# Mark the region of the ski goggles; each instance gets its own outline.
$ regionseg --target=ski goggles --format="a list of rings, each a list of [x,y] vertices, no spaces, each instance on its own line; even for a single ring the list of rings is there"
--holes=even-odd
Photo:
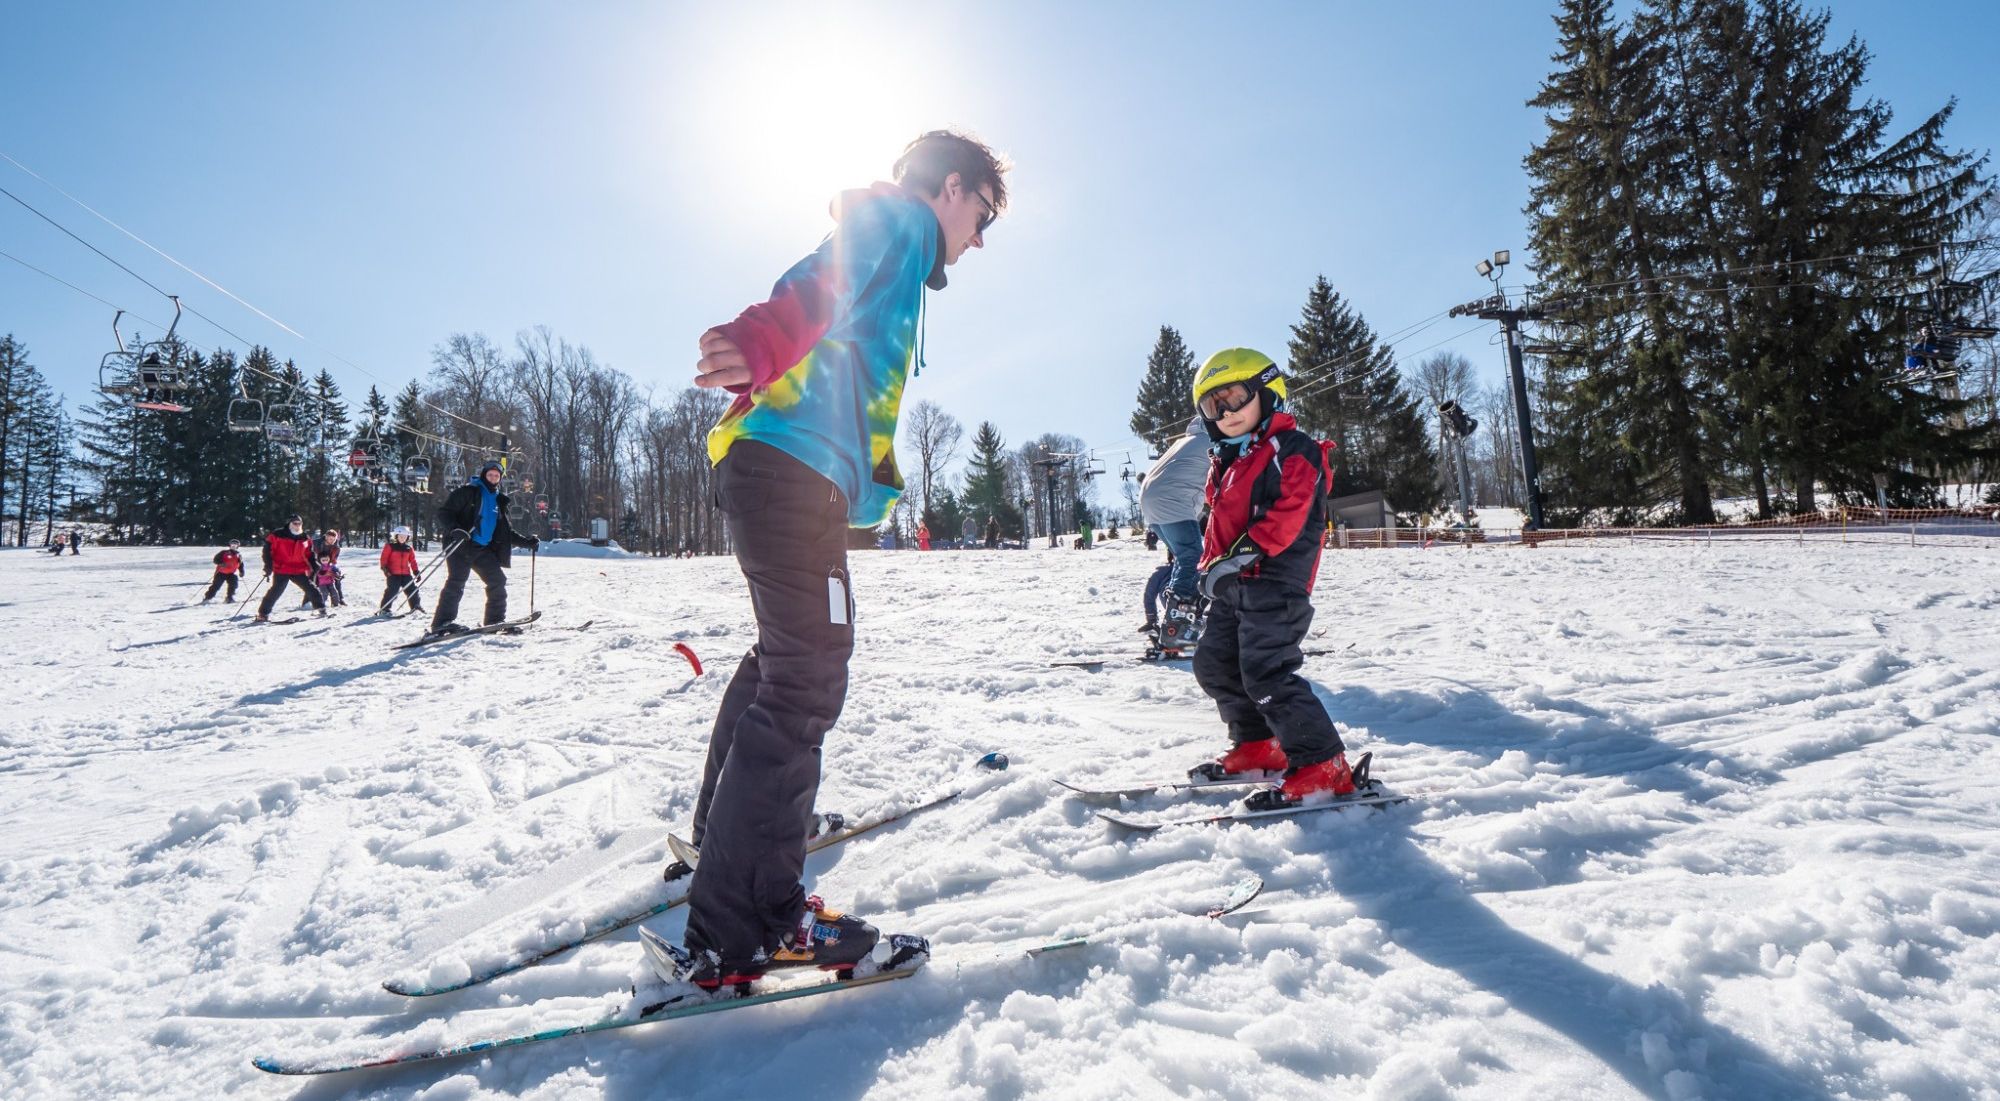
[[[1245,407],[1255,398],[1255,393],[1246,383],[1238,381],[1219,386],[1203,394],[1197,404],[1202,415],[1211,421],[1218,420]]]

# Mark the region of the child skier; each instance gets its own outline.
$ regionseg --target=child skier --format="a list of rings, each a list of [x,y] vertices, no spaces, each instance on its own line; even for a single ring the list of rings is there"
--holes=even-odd
[[[272,582],[259,606],[256,622],[268,622],[270,614],[287,582],[295,582],[320,617],[328,615],[322,596],[311,580],[317,565],[310,538],[305,534],[302,517],[293,514],[285,528],[272,531],[266,536],[263,552],[264,576]]]
[[[210,603],[219,589],[226,585],[225,603],[234,603],[235,595],[244,567],[240,553],[240,540],[231,539],[226,548],[212,557],[215,568],[211,582],[202,599],[202,603]]]
[[[1283,773],[1282,785],[1251,795],[1250,809],[1272,809],[1354,792],[1356,787],[1338,731],[1310,687],[1295,671],[1304,663],[1300,647],[1314,616],[1310,596],[1319,561],[1329,476],[1323,447],[1300,430],[1285,408],[1286,384],[1278,365],[1257,351],[1238,348],[1215,353],[1199,369],[1192,390],[1214,452],[1204,495],[1211,513],[1203,542],[1204,593],[1212,600],[1193,667],[1198,684],[1216,701],[1233,745],[1220,759],[1194,769],[1195,776],[1214,777]]]
[[[378,604],[378,612],[387,613],[395,597],[400,593],[405,593],[411,611],[423,612],[419,591],[415,583],[415,576],[418,571],[416,552],[410,544],[411,529],[399,525],[391,533],[390,541],[383,546],[380,557],[380,566],[386,581],[384,593]]]
[[[345,606],[342,584],[344,573],[337,564],[341,549],[340,534],[337,530],[327,529],[322,535],[315,548],[319,562],[313,580],[329,604],[336,607]]]

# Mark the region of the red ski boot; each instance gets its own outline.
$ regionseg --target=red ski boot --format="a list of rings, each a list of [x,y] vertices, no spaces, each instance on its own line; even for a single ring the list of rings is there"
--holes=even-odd
[[[1248,742],[1237,743],[1218,760],[1206,762],[1190,770],[1190,779],[1211,781],[1274,778],[1271,774],[1281,773],[1288,768],[1288,761],[1276,737]]]
[[[1351,769],[1343,753],[1327,760],[1288,771],[1281,785],[1254,793],[1245,803],[1248,808],[1254,810],[1273,810],[1296,806],[1309,802],[1325,802],[1355,793],[1358,785],[1367,783],[1367,767],[1372,754],[1363,756],[1359,776]]]

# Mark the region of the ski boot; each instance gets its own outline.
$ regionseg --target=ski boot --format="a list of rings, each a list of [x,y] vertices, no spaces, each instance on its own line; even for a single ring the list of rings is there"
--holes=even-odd
[[[1343,752],[1328,760],[1288,770],[1281,785],[1253,793],[1245,802],[1245,807],[1252,811],[1285,809],[1309,802],[1324,802],[1350,795],[1371,783],[1368,774],[1372,753],[1361,755],[1358,768],[1351,769]]]
[[[428,640],[447,637],[455,635],[469,633],[470,629],[454,621],[433,628],[423,637]]]
[[[1162,650],[1191,651],[1197,644],[1202,633],[1203,619],[1199,598],[1182,597],[1169,591],[1164,598],[1165,608],[1164,623],[1158,637],[1158,645]]]
[[[1219,781],[1249,779],[1274,779],[1288,768],[1287,757],[1274,736],[1260,740],[1238,743],[1220,758],[1197,766],[1189,771],[1190,778],[1197,781]]]
[[[646,928],[641,934],[654,970],[661,979],[671,982],[686,982],[711,992],[730,985],[745,993],[749,985],[773,971],[809,968],[832,971],[843,977],[851,976],[857,965],[870,960],[881,970],[902,966],[928,954],[928,942],[922,937],[896,935],[881,944],[887,953],[876,952],[881,936],[873,926],[858,918],[828,909],[817,895],[808,898],[796,928],[775,951],[762,951],[744,964],[726,964],[714,950],[691,951],[669,943]]]

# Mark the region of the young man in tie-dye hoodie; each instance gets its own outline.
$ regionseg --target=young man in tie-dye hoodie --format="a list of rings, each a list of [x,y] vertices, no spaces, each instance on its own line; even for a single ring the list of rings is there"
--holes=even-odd
[[[854,635],[846,551],[850,527],[874,527],[888,516],[904,485],[892,452],[902,392],[913,363],[920,367],[923,292],[945,287],[945,269],[974,247],[1006,204],[1005,163],[984,145],[962,134],[935,130],[911,142],[894,166],[895,181],[841,194],[831,208],[837,226],[818,248],[781,277],[770,298],[701,336],[696,384],[737,395],[709,437],[715,494],[751,593],[759,634],[726,690],[714,727],[693,829],[701,857],[693,869],[682,976],[708,987],[748,980],[780,966],[849,967],[869,954],[879,937],[874,927],[805,896],[801,881],[820,770],[820,743],[842,710]],[[923,950],[920,938],[896,938],[895,957],[906,958]]]

